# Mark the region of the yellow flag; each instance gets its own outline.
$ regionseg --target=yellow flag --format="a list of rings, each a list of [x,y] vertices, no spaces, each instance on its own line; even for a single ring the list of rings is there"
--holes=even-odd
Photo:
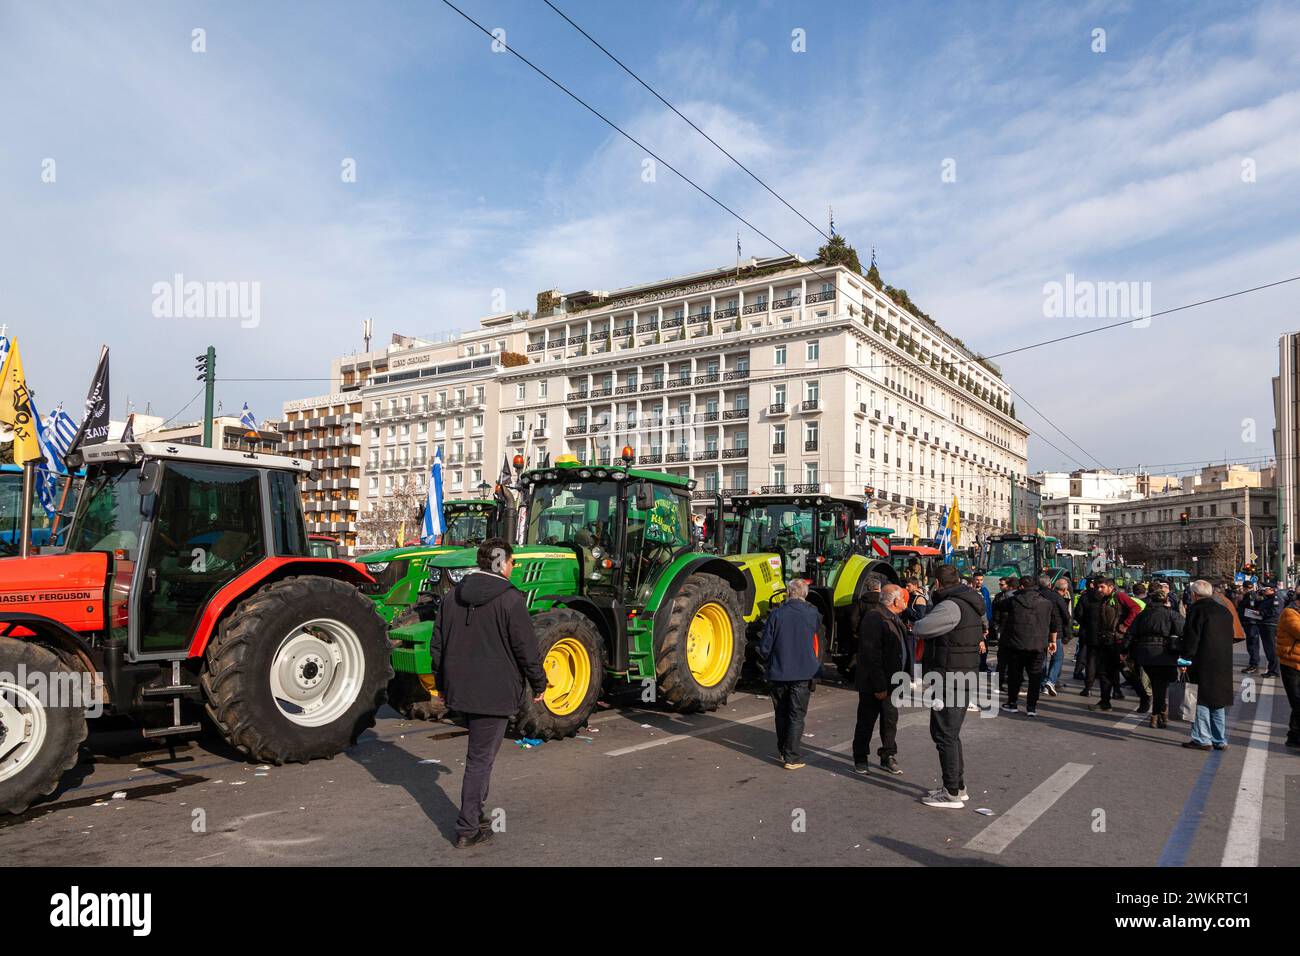
[[[949,511],[949,527],[951,531],[950,539],[953,547],[960,546],[961,528],[960,513],[958,499],[954,494],[952,505]]]
[[[915,504],[908,520],[906,532],[911,539],[913,547],[917,545],[919,541],[919,526],[917,510]]]
[[[17,339],[12,342],[3,368],[0,372],[0,424],[13,431],[14,449],[14,462],[20,465],[43,457],[37,440],[36,423],[31,411],[30,396],[26,384],[20,357]]]

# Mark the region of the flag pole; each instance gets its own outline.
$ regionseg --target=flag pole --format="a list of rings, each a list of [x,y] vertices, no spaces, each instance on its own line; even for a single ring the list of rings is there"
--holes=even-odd
[[[29,558],[31,551],[32,521],[31,511],[35,488],[35,458],[23,463],[21,528],[20,558]]]

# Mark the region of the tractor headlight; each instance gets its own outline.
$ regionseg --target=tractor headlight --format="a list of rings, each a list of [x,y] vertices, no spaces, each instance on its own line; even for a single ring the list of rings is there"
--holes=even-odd
[[[388,566],[388,562],[377,562],[364,565],[372,574],[378,574],[383,572]]]
[[[597,560],[601,559],[604,555],[604,551],[598,546],[592,548],[591,553],[593,559]]]
[[[436,567],[428,569],[427,580],[429,584],[436,584],[440,582],[442,574],[441,569]]]
[[[470,570],[471,569],[449,569],[448,576],[453,584],[459,584]]]

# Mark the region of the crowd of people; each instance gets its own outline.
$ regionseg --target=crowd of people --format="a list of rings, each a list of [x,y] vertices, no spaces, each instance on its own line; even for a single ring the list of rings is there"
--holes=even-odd
[[[1093,576],[1076,592],[1068,579],[1046,575],[999,578],[992,594],[979,570],[964,579],[952,565],[941,565],[929,587],[915,576],[898,585],[870,573],[848,620],[858,640],[852,678],[859,696],[852,752],[856,773],[871,773],[871,741],[878,735],[877,755],[882,772],[901,775],[897,739],[899,704],[918,681],[918,667],[935,693],[930,702],[930,733],[938,751],[943,786],[921,799],[928,806],[958,809],[968,800],[960,735],[966,713],[983,709],[971,695],[981,679],[1006,693],[998,712],[1019,715],[1022,689],[1026,718],[1037,718],[1041,696],[1055,697],[1068,688],[1062,677],[1067,645],[1075,643],[1073,676],[1082,697],[1099,696],[1088,710],[1108,712],[1130,692],[1153,729],[1167,729],[1174,695],[1191,723],[1186,749],[1207,751],[1227,749],[1226,716],[1238,689],[1233,660],[1234,643],[1245,642],[1250,660],[1242,672],[1253,680],[1279,678],[1292,708],[1285,746],[1300,750],[1300,595],[1250,583],[1216,588],[1207,580],[1195,580],[1180,591],[1162,580],[1122,587],[1111,577]],[[776,705],[779,759],[791,771],[802,767],[800,742],[808,699],[822,671],[816,648],[824,645],[823,621],[807,600],[808,582],[791,581],[786,602],[770,613],[759,650]],[[996,669],[990,662],[989,647],[996,646]]]

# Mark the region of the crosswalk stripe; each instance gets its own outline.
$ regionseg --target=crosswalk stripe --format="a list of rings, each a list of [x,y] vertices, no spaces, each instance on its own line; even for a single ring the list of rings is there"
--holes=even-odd
[[[1261,682],[1255,717],[1250,730],[1241,776],[1222,859],[1221,866],[1254,867],[1258,865],[1262,825],[1265,777],[1275,695],[1271,688]]]
[[[1068,763],[1010,808],[1003,816],[995,820],[965,845],[967,849],[993,854],[1000,854],[1054,804],[1091,769],[1092,765]]]

